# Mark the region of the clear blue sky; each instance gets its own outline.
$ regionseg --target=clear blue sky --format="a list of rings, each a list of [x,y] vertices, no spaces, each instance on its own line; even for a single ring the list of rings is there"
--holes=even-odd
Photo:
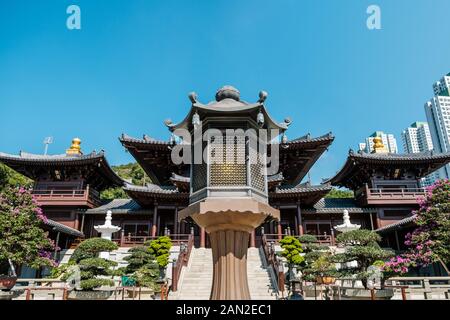
[[[260,90],[268,91],[267,105],[273,117],[281,121],[289,115],[294,121],[288,132],[289,139],[309,133],[315,136],[332,131],[337,138],[328,153],[316,164],[311,173],[314,182],[333,175],[343,164],[350,147],[356,149],[359,142],[376,130],[394,133],[400,145],[400,131],[413,122],[425,119],[423,105],[432,95],[432,83],[450,71],[450,1],[364,0],[329,1],[273,0],[180,1],[120,0],[97,1],[89,0],[0,0],[0,152],[17,153],[21,150],[43,154],[43,139],[47,136],[55,137],[48,153],[63,153],[73,137],[80,136],[84,152],[104,149],[111,164],[127,163],[132,160],[117,139],[122,132],[141,138],[144,133],[157,138],[169,139],[163,120],[169,118],[178,123],[189,109],[188,91],[196,91],[203,103],[212,100],[217,89],[225,84],[232,84],[240,90],[242,99],[256,101]],[[366,26],[366,8],[371,4],[378,4],[382,11],[382,30],[369,31]],[[71,3],[81,6],[82,29],[69,31],[66,27],[66,9]]]

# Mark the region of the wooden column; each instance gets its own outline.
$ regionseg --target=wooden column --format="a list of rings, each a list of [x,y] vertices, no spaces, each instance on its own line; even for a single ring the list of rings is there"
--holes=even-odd
[[[282,229],[281,222],[280,220],[277,224],[277,228],[278,240],[282,240]]]
[[[302,217],[301,213],[300,202],[298,202],[297,205],[297,215],[298,227],[298,231],[299,235],[303,235],[304,234],[303,225]]]
[[[210,234],[211,245],[213,254],[213,285],[210,299],[215,300],[250,300],[250,292],[247,279],[247,247],[249,240],[249,233],[245,231],[227,230],[220,230]]]
[[[254,247],[252,248],[256,247],[255,238],[255,230],[253,230],[250,235],[250,247]]]
[[[200,246],[201,248],[205,248],[205,244],[206,238],[205,229],[206,228],[202,227],[200,229]]]
[[[178,207],[175,207],[174,218],[174,229],[173,233],[175,234],[179,234],[178,227],[179,223],[178,225]]]
[[[157,231],[157,223],[158,221],[157,216],[158,206],[156,202],[154,206],[153,220],[152,229],[151,233],[152,237],[156,237]]]

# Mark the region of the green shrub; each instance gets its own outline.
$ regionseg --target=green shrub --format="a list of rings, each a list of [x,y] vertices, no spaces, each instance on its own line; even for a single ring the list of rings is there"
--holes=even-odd
[[[110,279],[93,278],[91,279],[81,280],[80,283],[80,287],[84,290],[86,291],[96,289],[94,288],[98,288],[104,285],[105,286],[114,286],[114,281]]]
[[[304,258],[299,254],[303,252],[301,243],[298,239],[292,236],[285,236],[280,242],[280,244],[283,250],[280,254],[287,259],[289,265],[300,265],[304,260]]]
[[[82,241],[79,246],[75,250],[70,260],[76,262],[78,262],[84,259],[97,257],[100,252],[109,252],[118,249],[117,244],[109,240],[100,238],[92,238]]]
[[[149,253],[155,256],[156,260],[158,264],[161,268],[165,268],[168,265],[169,261],[170,250],[172,246],[172,242],[170,238],[167,236],[161,236],[154,240],[153,240],[149,243],[149,247],[148,249]]]

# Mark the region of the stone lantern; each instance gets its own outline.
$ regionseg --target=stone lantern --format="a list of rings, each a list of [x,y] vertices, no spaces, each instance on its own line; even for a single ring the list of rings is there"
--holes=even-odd
[[[184,141],[189,141],[191,155],[190,205],[179,213],[179,220],[190,217],[209,234],[213,257],[213,284],[210,298],[214,300],[230,300],[251,299],[247,279],[247,263],[246,258],[250,234],[269,216],[279,220],[279,210],[272,208],[268,203],[267,178],[267,147],[270,141],[276,138],[287,129],[288,123],[276,123],[268,114],[264,105],[267,93],[261,92],[257,103],[250,104],[241,100],[239,91],[231,86],[225,86],[217,91],[216,100],[205,105],[198,102],[196,94],[191,94],[192,107],[184,121],[177,125],[167,124],[175,135],[185,134]],[[271,156],[277,156],[273,150]],[[195,157],[200,154],[200,159]]]

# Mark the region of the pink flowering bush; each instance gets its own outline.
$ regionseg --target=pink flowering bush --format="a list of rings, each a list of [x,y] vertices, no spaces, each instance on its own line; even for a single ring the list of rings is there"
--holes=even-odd
[[[450,264],[450,183],[448,179],[438,181],[433,185],[426,189],[426,196],[418,201],[420,208],[414,212],[416,228],[412,233],[408,233],[405,238],[405,243],[410,249],[404,254],[393,258],[383,266],[384,271],[402,274],[407,273],[410,267],[421,266],[426,266],[439,261],[446,265]]]
[[[48,233],[42,229],[43,223],[47,222],[47,219],[30,192],[30,191],[24,188],[12,188],[6,187],[0,194],[0,263],[2,267],[12,265],[16,268],[21,265],[26,265],[33,268],[38,268],[44,266],[57,266],[51,256],[51,251],[55,249],[55,245],[53,241],[48,238]],[[0,273],[5,272],[5,270],[0,270]]]

